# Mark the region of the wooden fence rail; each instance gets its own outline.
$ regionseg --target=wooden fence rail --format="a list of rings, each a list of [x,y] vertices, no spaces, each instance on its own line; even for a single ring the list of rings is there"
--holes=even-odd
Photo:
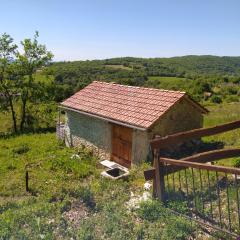
[[[207,207],[211,206],[212,221],[217,210],[213,210],[211,195],[212,184],[210,178],[213,178],[215,185],[217,197],[214,199],[217,200],[219,225],[220,229],[224,229],[234,235],[235,233],[240,231],[240,216],[239,189],[238,175],[240,177],[240,169],[238,168],[206,164],[208,162],[218,161],[218,160],[240,156],[240,148],[215,150],[197,154],[177,160],[177,159],[168,158],[161,156],[161,150],[170,148],[179,143],[193,139],[198,139],[205,136],[209,136],[240,128],[240,120],[213,127],[197,129],[170,135],[165,137],[156,139],[151,142],[151,146],[154,154],[154,159],[153,168],[143,172],[146,180],[153,180],[153,195],[165,203],[169,198],[171,191],[166,192],[166,180],[169,189],[169,177],[172,176],[172,184],[175,193],[187,195],[188,204],[192,198],[195,202],[192,206],[188,205],[193,214],[193,207],[198,208],[199,202],[201,202],[198,198],[202,199],[203,213],[207,201]],[[226,215],[222,212],[221,199],[224,195],[225,197],[224,204],[226,204]],[[205,172],[204,178],[207,179],[207,190],[203,192],[203,172]],[[227,186],[226,189],[220,189],[220,184],[221,180]],[[191,194],[189,194],[188,181],[192,182]],[[178,175],[177,184],[176,183],[176,173]],[[182,182],[181,178],[184,178],[186,182]],[[236,230],[236,225],[238,221],[238,230]],[[188,179],[188,175],[191,175],[191,180]],[[179,187],[181,191],[175,191]],[[182,171],[186,174],[182,176]],[[184,184],[185,188],[181,188]],[[231,194],[228,193],[231,189]],[[197,181],[199,184],[195,185]],[[233,197],[234,195],[234,199],[229,199]],[[230,208],[234,206],[234,209]],[[212,177],[214,174],[215,178]],[[218,224],[213,221],[216,225]]]
[[[240,120],[221,125],[213,127],[196,129],[188,131],[177,133],[178,134],[169,135],[165,137],[152,140],[151,145],[152,149],[162,149],[176,144],[184,141],[194,139],[198,139],[205,136],[209,136],[218,134],[240,128]]]
[[[187,162],[179,160],[170,159],[166,158],[160,158],[159,161],[162,162],[177,166],[180,166],[188,168],[193,168],[207,170],[212,171],[225,173],[232,174],[240,175],[240,169],[238,168],[231,167],[227,167],[215,165],[211,165],[199,163],[191,162]]]
[[[168,173],[169,174],[180,170],[190,166],[190,165],[179,164],[181,161],[182,162],[189,162],[206,163],[229,158],[236,157],[240,156],[240,148],[235,148],[237,149],[227,149],[215,150],[201,153],[188,157],[177,160],[178,165],[177,163],[172,166],[167,166],[164,172],[164,174]],[[145,179],[147,180],[151,180],[155,178],[155,169],[149,169],[144,172]],[[174,158],[169,160],[175,160]],[[209,164],[205,166],[209,167]]]

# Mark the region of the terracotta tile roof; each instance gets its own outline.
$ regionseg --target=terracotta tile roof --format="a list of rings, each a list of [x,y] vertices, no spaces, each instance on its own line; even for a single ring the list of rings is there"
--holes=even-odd
[[[103,82],[95,81],[86,87],[61,103],[62,106],[70,108],[102,117],[112,120],[147,129],[167,111],[172,106],[184,96],[187,95],[183,92],[163,90],[150,88],[136,87]]]

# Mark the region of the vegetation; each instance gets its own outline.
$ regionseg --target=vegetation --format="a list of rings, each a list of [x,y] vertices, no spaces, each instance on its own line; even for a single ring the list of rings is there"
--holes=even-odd
[[[204,239],[198,225],[172,214],[169,210],[163,207],[158,201],[150,200],[143,202],[136,206],[129,205],[133,196],[141,196],[143,192],[143,169],[150,168],[148,164],[132,169],[128,179],[113,182],[99,176],[102,170],[98,163],[98,157],[94,156],[92,151],[83,147],[75,148],[66,148],[63,143],[57,141],[54,133],[57,110],[58,103],[94,80],[98,80],[123,84],[186,91],[194,98],[208,107],[211,112],[205,119],[205,127],[239,119],[240,111],[240,57],[191,56],[171,58],[144,59],[140,58],[119,58],[102,60],[50,63],[52,55],[44,45],[38,43],[38,32],[33,39],[26,39],[22,41],[23,53],[19,53],[13,39],[7,34],[0,35],[0,176],[0,239],[140,239]],[[209,137],[204,140],[209,143],[224,142],[228,146],[240,146],[239,129],[213,138]],[[239,167],[239,158],[224,160],[221,164]],[[25,172],[29,172],[29,192],[25,191]],[[186,211],[185,207],[179,205],[182,212]]]
[[[17,136],[5,136],[0,139],[0,172],[1,176],[0,187],[0,239],[102,239],[159,239],[187,239],[191,237],[204,240],[204,235],[196,224],[173,214],[158,202],[149,200],[140,204],[139,208],[129,207],[129,201],[132,195],[140,197],[143,192],[143,185],[144,181],[143,170],[150,167],[146,164],[132,170],[128,180],[113,181],[100,177],[101,168],[98,163],[98,159],[93,155],[92,151],[82,147],[76,148],[66,148],[62,143],[57,141],[54,133],[30,133]],[[238,110],[232,111],[234,109],[240,109],[238,103],[210,106],[211,112],[206,118],[205,125],[209,126],[228,121],[235,120],[239,114]],[[239,130],[235,133],[225,133],[218,138],[219,141],[226,140],[228,145],[240,146],[235,140]],[[29,194],[25,190],[25,170],[29,170]],[[207,141],[213,141],[209,137]],[[234,164],[234,161],[226,163]],[[182,211],[185,211],[183,206]]]
[[[100,177],[101,169],[91,151],[84,148],[72,149],[65,147],[56,140],[55,134],[48,133],[44,134],[26,134],[19,136],[0,139],[0,172],[1,176],[0,187],[0,239],[103,239],[158,239],[184,239],[188,236],[197,234],[197,227],[186,220],[175,216],[162,207],[160,203],[154,201],[147,202],[138,209],[128,209],[127,204],[133,191],[135,195],[142,194],[143,188],[143,171],[144,167],[134,170],[129,180],[113,182]],[[30,193],[25,192],[25,182],[24,178],[26,169],[29,171],[29,181]]]
[[[18,46],[13,41],[11,37],[5,33],[0,38],[0,90],[1,96],[0,101],[2,109],[7,111],[10,109],[12,120],[13,131],[16,133],[18,131],[16,111],[16,105],[20,105],[20,131],[23,131],[26,124],[31,126],[31,113],[27,114],[27,106],[29,102],[34,103],[42,99],[41,97],[43,90],[39,82],[35,81],[34,77],[37,70],[46,65],[52,59],[53,55],[48,51],[47,52],[45,45],[38,44],[38,32],[36,32],[33,40],[29,39],[24,39],[21,43],[23,50],[23,54],[17,51]]]
[[[239,120],[240,112],[240,103],[226,103],[224,104],[207,106],[210,112],[209,115],[205,117],[205,120],[204,125],[207,126],[214,126],[219,124],[223,124],[228,122],[235,121]],[[227,132],[217,135],[209,137],[206,137],[205,140],[214,142],[220,142],[224,143],[226,147],[240,147],[240,130],[238,129],[231,131]]]
[[[125,57],[102,60],[66,62],[58,62],[49,64],[52,58],[51,52],[47,51],[46,46],[38,43],[38,35],[37,31],[33,39],[26,39],[21,42],[24,51],[20,54],[17,46],[9,35],[3,34],[0,38],[0,107],[1,112],[10,112],[12,121],[12,130],[15,132],[19,130],[22,132],[36,129],[42,123],[35,111],[33,111],[34,106],[38,106],[57,103],[68,97],[94,80],[98,80],[123,84],[184,91],[188,92],[194,99],[204,104],[214,103],[217,104],[223,103],[239,102],[240,98],[240,57],[191,56],[168,58],[161,58],[149,59]]]
[[[94,80],[113,82],[130,85],[169,89],[186,91],[198,101],[204,101],[216,103],[227,102],[238,102],[240,91],[240,57],[234,57],[198,56],[186,56],[184,57],[147,59],[141,58],[118,58],[102,60],[86,61],[64,62],[53,63],[46,71],[53,77],[55,82],[63,96],[67,97],[74,92],[82,88]]]

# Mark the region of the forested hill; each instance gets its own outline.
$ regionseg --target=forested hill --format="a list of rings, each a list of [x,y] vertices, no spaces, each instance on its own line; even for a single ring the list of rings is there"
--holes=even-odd
[[[218,74],[235,75],[240,75],[240,57],[221,57],[208,55],[200,56],[191,55],[187,56],[167,58],[129,58],[131,57],[109,59],[102,62],[109,64],[121,64],[127,66],[140,66],[144,67],[146,71],[147,71],[151,74],[156,74],[154,71],[157,71],[157,74],[161,73],[180,75],[187,74],[194,74],[214,75]]]
[[[226,56],[222,57],[207,55],[200,56],[192,55],[187,56],[167,58],[135,58],[131,57],[115,58],[103,60],[84,61],[66,62],[56,63],[57,65],[60,64],[69,65],[67,66],[73,65],[81,67],[81,65],[101,66],[105,66],[112,65],[117,67],[117,65],[127,67],[139,69],[143,70],[147,73],[151,75],[157,75],[162,74],[179,76],[180,75],[190,74],[194,75],[198,74],[203,75],[240,75],[240,57],[230,57]]]
[[[189,56],[166,58],[135,58],[131,57],[117,58],[102,60],[63,62],[54,62],[48,69],[49,74],[54,76],[55,84],[59,86],[59,94],[57,94],[59,100],[68,96],[87,85],[94,80],[99,80],[113,82],[130,85],[152,87],[186,91],[194,97],[198,101],[211,99],[215,102],[220,102],[225,99],[229,101],[235,101],[239,100],[240,90],[240,57],[235,57],[201,56],[194,56]]]

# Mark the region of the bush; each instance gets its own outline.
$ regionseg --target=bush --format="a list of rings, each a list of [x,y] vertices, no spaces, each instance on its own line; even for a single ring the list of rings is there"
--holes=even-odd
[[[61,212],[61,213],[70,211],[72,204],[70,200],[66,199],[62,202],[62,206],[60,210]]]
[[[93,192],[91,191],[90,187],[84,187],[82,186],[77,189],[73,189],[69,191],[69,196],[76,198],[80,198],[86,205],[88,207],[92,209],[94,209],[96,205],[94,198]]]
[[[96,158],[92,156],[85,150],[80,154],[79,158],[72,158],[64,156],[59,156],[59,158],[52,160],[51,163],[50,170],[54,171],[58,171],[59,170],[69,174],[73,174],[75,178],[84,178],[96,172],[95,163],[96,165]]]
[[[87,222],[83,221],[85,222],[82,222],[80,229],[79,227],[78,235],[79,239],[86,240],[92,240],[96,239],[95,236],[94,232],[95,228],[95,225],[89,221]]]
[[[154,221],[158,220],[163,216],[165,216],[165,211],[162,205],[159,201],[146,201],[148,202],[143,202],[140,204],[140,208],[137,211],[138,215],[143,219],[150,221]]]
[[[163,232],[162,236],[162,240],[163,239],[179,240],[190,239],[189,236],[193,234],[194,230],[194,229],[190,222],[182,218],[181,218],[174,217],[170,219],[166,227]]]
[[[21,145],[18,147],[12,150],[14,152],[12,153],[19,154],[23,154],[29,151],[30,149],[26,144],[22,144],[24,145]]]
[[[235,159],[234,163],[234,167],[240,168],[240,158],[236,158],[238,159]]]
[[[222,103],[222,98],[220,96],[216,95],[212,96],[211,100],[213,103],[217,103],[218,104]]]
[[[235,95],[229,95],[231,96],[227,96],[227,98],[226,98],[228,103],[233,102],[239,102],[239,97]]]
[[[228,86],[227,90],[230,95],[233,95],[237,94],[238,90],[236,87],[231,87],[233,86],[229,87]]]

